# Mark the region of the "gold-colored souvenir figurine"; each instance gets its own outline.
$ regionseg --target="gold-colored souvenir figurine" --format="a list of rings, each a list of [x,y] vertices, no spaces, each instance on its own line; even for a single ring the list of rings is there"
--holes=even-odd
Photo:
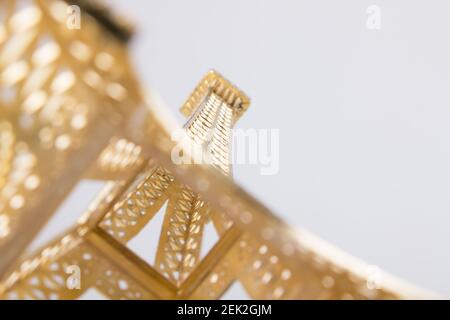
[[[23,1],[5,0],[0,3],[2,18],[0,30],[0,298],[5,299],[76,299],[92,287],[111,299],[219,299],[235,281],[239,281],[250,297],[257,299],[382,299],[431,298],[433,294],[410,285],[381,271],[374,276],[366,264],[342,252],[305,231],[290,228],[259,202],[232,181],[230,153],[233,127],[250,105],[247,96],[216,72],[211,71],[203,78],[180,110],[188,119],[184,127],[185,139],[174,141],[172,135],[177,126],[158,102],[142,93],[128,60],[126,43],[133,33],[128,24],[115,16],[105,7],[90,1],[30,0],[26,6],[18,5]],[[25,250],[75,185],[86,178],[105,181],[105,186],[74,227],[31,255]],[[166,210],[154,263],[149,265],[126,246],[161,210]],[[212,223],[220,237],[204,258],[201,253],[204,227]],[[82,30],[67,27],[67,18],[75,3],[81,10]],[[80,282],[71,285],[67,270],[74,267],[78,268]],[[174,154],[184,161],[174,161]]]

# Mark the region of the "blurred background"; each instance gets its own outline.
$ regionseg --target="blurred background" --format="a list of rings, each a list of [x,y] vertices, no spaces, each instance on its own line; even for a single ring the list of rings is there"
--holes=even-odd
[[[109,0],[110,5],[136,23],[138,33],[130,45],[132,58],[144,86],[158,93],[181,124],[185,121],[178,109],[204,74],[213,67],[247,93],[252,99],[251,107],[238,123],[237,128],[279,129],[279,171],[273,175],[261,175],[261,165],[235,165],[234,179],[291,225],[307,229],[353,255],[411,282],[450,297],[450,254],[446,247],[450,241],[450,69],[449,20],[450,2],[443,0],[391,0],[387,1],[345,0],[281,0],[277,1],[253,0],[240,1],[194,0],[187,1]],[[41,243],[63,225],[71,225],[102,185],[85,180],[60,210],[66,213],[53,219],[35,244]],[[159,235],[151,233],[132,244],[137,251],[149,251],[149,243],[156,243]],[[246,298],[238,285],[224,298]]]

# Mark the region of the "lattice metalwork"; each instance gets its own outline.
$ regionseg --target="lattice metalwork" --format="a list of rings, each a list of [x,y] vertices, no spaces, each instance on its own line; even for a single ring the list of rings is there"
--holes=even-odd
[[[4,19],[0,27],[0,267],[0,297],[7,299],[75,299],[92,287],[110,299],[216,299],[221,297],[234,281],[240,281],[249,295],[257,299],[371,299],[426,298],[434,296],[380,272],[375,282],[367,272],[367,265],[341,252],[305,231],[290,228],[260,203],[232,181],[230,153],[233,127],[250,105],[247,96],[216,72],[209,72],[180,109],[188,118],[184,128],[187,139],[173,142],[170,134],[177,128],[156,104],[142,95],[127,61],[124,40],[128,30],[103,8],[82,1],[76,2],[88,12],[83,14],[83,33],[64,27],[67,4],[57,0],[33,0],[26,6],[18,6],[19,1],[3,1]],[[26,247],[77,181],[85,177],[107,181],[105,187],[73,228],[32,255],[20,257]],[[144,261],[126,246],[164,208],[164,217],[154,263]],[[201,256],[205,224],[213,222],[220,238],[205,257]],[[79,286],[72,286],[66,270],[75,267],[79,268]],[[173,159],[174,150],[180,151],[189,162],[176,163]]]
[[[1,189],[0,194],[0,270],[7,268],[37,232],[83,174],[85,168],[90,166],[115,132],[120,132],[127,120],[141,106],[135,82],[129,67],[124,46],[111,35],[107,33],[89,16],[84,16],[83,31],[66,28],[67,5],[60,1],[23,1],[7,0],[0,3],[2,22],[0,26],[0,130],[2,137],[1,157],[2,168],[0,178]]]

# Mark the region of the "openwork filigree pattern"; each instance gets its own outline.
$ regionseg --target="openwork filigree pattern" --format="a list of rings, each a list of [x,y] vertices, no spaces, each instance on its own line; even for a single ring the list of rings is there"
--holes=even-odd
[[[173,178],[165,169],[158,167],[153,166],[143,175],[139,175],[133,182],[134,187],[127,193],[125,197],[115,204],[113,210],[107,213],[100,223],[100,227],[110,234],[120,242],[125,243],[138,233],[145,225],[159,210],[169,195],[168,190],[172,183]]]
[[[0,259],[0,274],[20,252],[52,213],[107,143],[112,133],[120,129],[119,125],[140,103],[135,91],[133,77],[128,66],[123,45],[112,36],[107,34],[91,17],[82,14],[83,31],[67,28],[67,3],[56,0],[44,1],[40,0],[28,1],[4,0],[0,5],[3,19],[0,23],[0,131],[2,135],[0,185],[0,249],[3,253]]]
[[[7,299],[76,299],[92,287],[110,299],[129,299],[220,298],[235,281],[240,281],[250,297],[258,299],[359,299],[424,298],[432,296],[381,272],[374,281],[367,272],[367,265],[345,254],[304,231],[295,230],[287,226],[231,179],[231,129],[249,106],[249,98],[215,71],[208,72],[180,110],[189,118],[184,128],[189,141],[178,144],[170,138],[172,127],[164,116],[150,103],[145,107],[127,60],[122,31],[106,13],[83,14],[83,32],[68,29],[65,24],[67,3],[57,0],[30,0],[28,6],[18,5],[20,1],[6,0],[1,3],[5,18],[0,28],[0,297]],[[26,246],[75,184],[83,177],[106,181],[105,187],[73,228],[11,269]],[[165,206],[164,218],[154,264],[144,261],[126,246]],[[220,238],[204,258],[200,255],[205,224],[212,221]],[[173,150],[179,150],[189,161],[182,164],[173,162]],[[189,146],[198,147],[207,163],[198,163],[198,154],[190,152]],[[101,25],[106,18],[110,23]]]
[[[194,192],[185,186],[178,186],[169,200],[161,234],[158,251],[156,259],[156,268],[173,282],[178,284],[185,280],[190,273],[195,267],[199,259],[203,233],[203,229],[207,215],[205,205]]]
[[[7,288],[14,282],[13,287],[7,291],[6,298],[13,299],[76,299],[89,288],[95,288],[108,298],[115,299],[127,298],[132,299],[146,299],[153,298],[153,295],[146,290],[128,275],[123,273],[118,267],[104,258],[100,252],[80,237],[76,232],[72,232],[48,246],[32,258],[23,262],[20,267],[20,272],[12,273],[3,285]],[[80,270],[80,278],[81,282],[79,287],[71,287],[70,282],[72,275],[71,271],[74,266]]]

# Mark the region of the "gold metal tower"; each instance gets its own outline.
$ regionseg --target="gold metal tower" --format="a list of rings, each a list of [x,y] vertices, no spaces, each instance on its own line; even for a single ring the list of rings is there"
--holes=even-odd
[[[143,94],[128,62],[125,43],[131,33],[128,26],[103,7],[88,1],[75,1],[82,9],[82,30],[66,28],[69,4],[59,0],[29,0],[26,6],[18,5],[20,1],[6,0],[0,4],[4,19],[0,26],[0,296],[6,299],[75,299],[93,287],[110,299],[216,299],[221,297],[234,281],[240,281],[249,295],[257,299],[375,299],[426,298],[434,296],[380,271],[374,281],[367,265],[324,242],[307,232],[289,227],[258,201],[232,181],[230,153],[232,128],[250,105],[247,96],[216,72],[208,72],[180,110],[189,119],[184,127],[187,139],[174,141],[171,134],[178,128],[155,101]],[[25,249],[75,185],[82,178],[105,180],[105,187],[74,227],[33,254],[28,255]],[[162,208],[166,208],[154,264],[147,263],[127,247],[127,243],[140,232]],[[204,226],[212,222],[220,238],[204,258],[200,255]],[[79,271],[80,286],[72,286],[68,271]],[[177,155],[182,161],[173,161]]]

